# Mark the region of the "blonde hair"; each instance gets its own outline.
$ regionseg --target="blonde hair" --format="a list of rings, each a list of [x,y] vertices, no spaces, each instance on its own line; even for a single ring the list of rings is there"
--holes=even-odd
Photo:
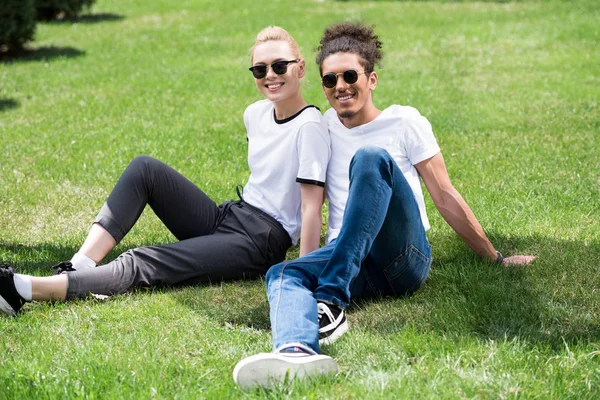
[[[284,41],[288,43],[291,49],[293,54],[297,59],[301,59],[302,57],[299,47],[297,43],[293,37],[284,29],[280,27],[276,26],[268,26],[259,32],[256,38],[255,44],[253,46],[250,51],[252,61],[255,48],[260,44],[270,41]]]

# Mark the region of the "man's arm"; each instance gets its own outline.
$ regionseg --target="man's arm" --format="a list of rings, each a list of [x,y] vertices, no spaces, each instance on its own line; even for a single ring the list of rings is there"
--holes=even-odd
[[[324,188],[313,184],[301,184],[301,192],[302,204],[301,208],[302,214],[302,223],[300,243],[300,256],[305,255],[319,248],[322,225],[322,207],[324,199]]]
[[[448,175],[444,160],[441,152],[436,155],[415,165],[418,172],[422,178],[435,204],[441,215],[471,249],[481,256],[493,262],[497,260],[497,254],[494,247],[487,237],[474,214],[463,198],[453,186]],[[513,256],[504,258],[503,264],[529,264],[536,258],[529,256]]]

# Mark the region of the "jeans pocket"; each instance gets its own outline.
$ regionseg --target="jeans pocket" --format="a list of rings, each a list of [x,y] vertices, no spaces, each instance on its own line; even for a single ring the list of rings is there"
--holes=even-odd
[[[392,261],[383,271],[391,290],[392,294],[397,296],[410,294],[417,290],[427,278],[431,262],[431,258],[422,253],[419,249],[411,244],[406,250]]]

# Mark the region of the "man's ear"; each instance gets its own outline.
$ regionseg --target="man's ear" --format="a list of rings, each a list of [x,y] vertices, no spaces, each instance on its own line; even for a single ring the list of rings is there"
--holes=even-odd
[[[377,74],[374,70],[369,76],[368,82],[370,90],[372,91],[376,89],[378,78]]]

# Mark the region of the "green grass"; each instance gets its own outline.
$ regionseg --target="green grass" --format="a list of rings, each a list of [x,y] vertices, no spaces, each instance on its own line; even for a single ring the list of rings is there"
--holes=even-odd
[[[48,266],[71,256],[81,244],[90,223],[127,163],[139,153],[157,157],[178,169],[218,201],[235,198],[234,186],[247,180],[246,145],[242,114],[246,105],[260,98],[247,69],[254,36],[266,24],[282,25],[296,37],[309,63],[304,97],[324,110],[328,107],[319,84],[313,53],[324,26],[351,18],[375,24],[384,44],[385,58],[374,100],[381,108],[393,103],[413,105],[431,120],[454,184],[472,207],[492,241],[505,254],[535,254],[539,259],[530,267],[507,269],[481,262],[444,223],[427,196],[434,260],[427,284],[411,298],[357,302],[349,311],[351,331],[325,352],[339,360],[341,375],[306,383],[294,382],[271,391],[241,392],[230,377],[234,366],[243,357],[270,349],[268,310],[263,281],[236,282],[171,289],[140,290],[105,301],[74,301],[63,304],[29,304],[18,318],[0,318],[0,398],[386,398],[598,398],[600,394],[600,54],[600,6],[597,1],[439,2],[372,2],[292,1],[250,2],[101,0],[92,11],[95,16],[80,21],[39,24],[30,55],[0,62],[0,261],[13,263],[20,272],[48,276]],[[131,247],[175,240],[149,211],[111,256]]]

